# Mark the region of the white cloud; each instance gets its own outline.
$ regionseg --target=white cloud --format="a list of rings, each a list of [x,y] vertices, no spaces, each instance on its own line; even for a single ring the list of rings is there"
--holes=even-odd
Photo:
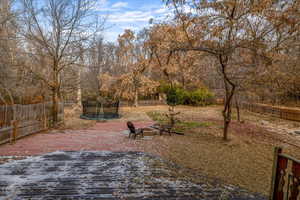
[[[138,31],[142,29],[143,28],[145,27],[142,25],[128,25],[126,26],[121,26],[120,28],[124,30],[129,29],[133,31]]]
[[[173,9],[164,5],[154,8],[153,7],[149,9],[139,9],[132,11],[128,11],[122,10],[111,12],[108,17],[108,21],[110,22],[117,23],[124,23],[129,22],[127,23],[140,22],[149,22],[150,19],[162,20],[173,16]]]
[[[111,22],[146,22],[150,20],[151,18],[155,18],[154,17],[150,11],[146,12],[140,11],[128,11],[124,12],[120,12],[114,13],[108,16],[108,20]]]
[[[99,0],[99,4],[107,4],[107,0]]]
[[[107,7],[106,6],[108,5],[108,1],[106,0],[98,0],[100,1],[96,4],[97,8]]]
[[[96,4],[94,8],[94,10],[98,11],[102,11],[108,7],[108,1],[106,0],[99,0]]]
[[[163,4],[147,3],[143,3],[138,6],[140,7],[134,6],[136,7],[130,7],[131,4],[128,4],[126,0],[119,0],[118,2],[112,3],[108,0],[101,0],[102,5],[101,5],[95,10],[98,10],[100,15],[107,16],[107,22],[110,27],[109,29],[105,31],[104,37],[106,41],[116,41],[119,34],[122,34],[125,29],[130,29],[136,32],[148,26],[150,19],[154,19],[154,22],[162,21],[174,17],[174,8],[167,6]]]
[[[105,32],[104,35],[104,40],[110,42],[116,42],[116,41],[118,37],[121,33],[122,32],[116,31],[107,31],[109,32]]]
[[[126,2],[118,2],[114,4],[110,7],[115,8],[124,8],[128,6],[128,3]]]
[[[154,13],[159,14],[163,14],[167,12],[169,12],[169,10],[165,7],[161,7],[163,8],[160,8],[154,11]]]
[[[113,12],[121,10],[122,8],[126,8],[128,5],[128,3],[126,2],[121,2],[123,1],[117,2],[111,5],[108,0],[100,0],[97,4],[95,8],[93,8],[97,11],[104,12]]]

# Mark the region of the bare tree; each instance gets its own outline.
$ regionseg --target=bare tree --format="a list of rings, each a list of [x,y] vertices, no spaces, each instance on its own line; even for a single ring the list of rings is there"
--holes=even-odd
[[[39,60],[36,55],[37,52],[42,53],[47,59],[47,64],[43,66],[45,74],[42,71],[33,69],[31,66],[27,66],[27,69],[46,84],[52,93],[52,103],[53,125],[56,125],[58,121],[58,106],[61,96],[60,92],[62,80],[61,74],[64,69],[74,66],[80,59],[82,52],[86,48],[83,48],[91,36],[100,32],[103,27],[98,18],[93,13],[93,9],[96,1],[90,0],[33,0],[21,0],[23,11],[20,20],[21,33],[24,40],[24,45],[26,53],[31,55],[32,59],[38,62]]]
[[[7,99],[9,100],[10,104],[14,104],[14,100],[12,92],[12,89],[15,85],[16,80],[12,77],[14,63],[14,59],[15,55],[14,54],[16,42],[15,40],[15,34],[13,34],[14,30],[14,26],[15,16],[11,9],[13,1],[9,0],[4,0],[0,2],[0,91],[4,94],[0,97],[3,103],[7,103]]]

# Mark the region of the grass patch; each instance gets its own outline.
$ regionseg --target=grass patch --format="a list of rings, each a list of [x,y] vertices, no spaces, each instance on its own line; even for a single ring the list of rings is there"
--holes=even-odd
[[[197,128],[207,128],[212,126],[214,124],[211,122],[204,122],[188,121],[181,122],[183,121],[179,122],[175,125],[174,131],[175,130],[177,132],[185,132],[192,129]]]
[[[182,132],[195,128],[205,127],[204,128],[210,127],[214,125],[214,123],[210,122],[206,122],[188,121],[178,121],[175,125],[174,130],[178,132]],[[153,120],[161,124],[167,124],[168,122],[168,118],[162,113],[153,111],[151,112],[147,112],[147,115]]]
[[[206,127],[210,127],[214,125],[214,123],[210,122],[200,122],[192,121],[189,121],[185,122],[180,122],[177,124],[185,127],[188,128],[193,128]]]
[[[153,120],[160,123],[164,124],[168,122],[168,120],[166,116],[159,112],[153,111],[149,112],[146,112],[147,115]]]
[[[81,110],[78,110],[70,108],[65,108],[64,113],[65,111],[65,123],[63,127],[63,129],[74,129],[72,130],[81,129],[86,129],[95,125],[96,123],[96,121],[92,120],[85,120],[80,118]]]

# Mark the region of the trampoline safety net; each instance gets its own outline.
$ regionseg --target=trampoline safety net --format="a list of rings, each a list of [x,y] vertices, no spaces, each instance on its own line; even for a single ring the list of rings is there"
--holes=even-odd
[[[98,101],[83,101],[82,104],[83,108],[83,112],[81,116],[82,119],[95,120],[110,119],[117,118],[121,117],[119,115],[119,101],[113,102],[102,103]]]

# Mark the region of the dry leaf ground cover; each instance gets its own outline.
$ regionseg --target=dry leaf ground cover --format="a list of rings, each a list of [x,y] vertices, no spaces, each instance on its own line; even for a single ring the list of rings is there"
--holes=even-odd
[[[258,192],[267,195],[270,187],[273,157],[273,150],[275,146],[282,146],[285,152],[300,159],[300,143],[296,137],[285,134],[270,131],[261,122],[261,120],[268,121],[268,125],[273,123],[275,127],[279,124],[291,127],[300,127],[300,123],[276,119],[266,116],[259,115],[246,112],[243,115],[244,123],[239,123],[233,120],[230,130],[230,141],[226,142],[222,141],[222,130],[223,126],[220,106],[212,106],[210,107],[178,107],[177,110],[181,112],[179,117],[180,121],[177,126],[177,130],[185,132],[184,136],[179,135],[156,137],[149,141],[143,141],[141,140],[139,144],[143,147],[145,151],[157,154],[195,172],[203,173],[209,176],[218,178],[228,183],[235,184],[254,192]],[[153,119],[161,122],[165,120],[164,113],[167,109],[166,107],[152,108],[140,108],[145,112]]]

